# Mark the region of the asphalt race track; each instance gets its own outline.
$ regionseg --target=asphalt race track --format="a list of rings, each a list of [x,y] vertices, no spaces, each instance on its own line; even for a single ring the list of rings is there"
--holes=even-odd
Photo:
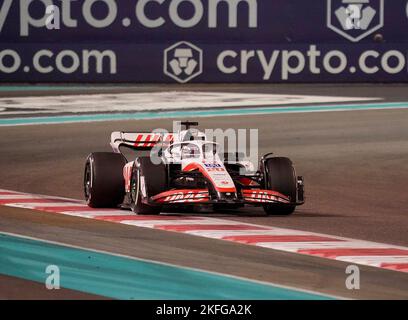
[[[260,208],[248,208],[235,214],[213,213],[213,217],[262,225],[302,230],[408,247],[408,110],[403,109],[340,112],[324,112],[199,118],[201,128],[259,128],[259,154],[273,152],[277,155],[288,156],[294,161],[298,173],[305,177],[307,203],[289,217],[266,217]],[[408,299],[408,273],[361,266],[361,290],[347,290],[344,284],[347,263],[187,235],[86,219],[0,206],[0,232],[8,232],[146,259],[268,282],[346,298],[385,299]],[[171,119],[156,119],[139,121],[122,121],[0,127],[0,188],[31,193],[82,199],[82,179],[84,160],[91,151],[109,151],[109,137],[112,130],[149,131],[155,128],[171,129]],[[354,86],[340,87],[325,85],[301,86],[236,86],[188,86],[188,91],[212,91],[354,96],[383,98],[387,102],[408,102],[406,86]],[[171,86],[137,86],[92,88],[91,93],[151,92],[176,89]],[[0,92],[0,97],[70,94],[63,90]],[[44,298],[51,298],[50,292],[41,292],[37,284],[7,277],[7,282],[28,288]],[[0,299],[14,297],[18,293],[0,288]],[[62,291],[54,298],[69,297],[76,293]],[[82,293],[77,293],[79,298],[96,298]],[[23,298],[32,297],[27,293]]]

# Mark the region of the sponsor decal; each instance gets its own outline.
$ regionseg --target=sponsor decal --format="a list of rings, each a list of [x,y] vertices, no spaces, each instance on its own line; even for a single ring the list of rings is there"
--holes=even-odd
[[[264,191],[250,190],[244,190],[243,193],[245,200],[249,201],[258,202],[275,202],[290,203],[289,199],[285,196],[281,194],[272,191],[262,190]]]
[[[223,172],[226,170],[223,168],[207,168],[207,171],[210,172]]]
[[[207,163],[203,162],[203,164],[208,172],[225,172],[225,169],[221,164],[217,163]]]
[[[180,83],[186,83],[200,75],[203,71],[203,51],[196,46],[188,42],[183,42],[176,43],[176,44],[166,49],[164,53],[164,73],[175,80]]]
[[[204,166],[207,168],[222,168],[222,165],[219,163],[207,163],[203,161]]]
[[[358,42],[384,26],[384,0],[327,0],[327,26],[340,35],[353,42]]]
[[[184,202],[191,201],[207,199],[208,197],[208,193],[206,192],[197,193],[197,192],[192,191],[190,192],[178,192],[172,195],[170,195],[165,198],[164,198],[163,202],[181,202],[186,201]]]

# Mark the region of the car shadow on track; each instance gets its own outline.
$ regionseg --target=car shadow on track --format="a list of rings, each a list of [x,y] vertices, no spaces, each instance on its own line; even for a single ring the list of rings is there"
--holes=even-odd
[[[292,214],[287,216],[283,215],[266,215],[262,208],[248,208],[237,210],[227,210],[229,209],[215,211],[210,209],[202,210],[183,208],[173,209],[169,208],[165,210],[165,215],[180,216],[187,216],[221,218],[232,218],[230,217],[239,218],[262,218],[266,219],[283,218],[293,219],[300,218],[331,218],[346,217],[346,215],[341,215],[328,213],[310,212],[303,210],[296,211]]]

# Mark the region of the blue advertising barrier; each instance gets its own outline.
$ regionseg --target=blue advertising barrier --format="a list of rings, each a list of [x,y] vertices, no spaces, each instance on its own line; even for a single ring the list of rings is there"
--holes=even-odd
[[[408,0],[398,0],[179,0],[0,0],[0,82],[127,82],[174,83],[200,82],[253,82],[258,83],[281,82],[408,82],[407,66],[408,38]]]

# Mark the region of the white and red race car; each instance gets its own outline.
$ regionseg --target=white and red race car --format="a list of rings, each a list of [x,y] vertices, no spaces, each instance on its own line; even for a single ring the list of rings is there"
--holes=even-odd
[[[189,122],[182,122],[186,129],[179,132],[166,134],[146,133],[112,132],[111,145],[113,152],[99,152],[90,154],[86,161],[84,177],[84,190],[85,198],[89,206],[95,208],[109,208],[118,207],[132,210],[138,214],[159,214],[165,207],[196,206],[213,206],[215,210],[222,209],[234,209],[247,205],[262,206],[268,215],[288,215],[294,212],[295,207],[304,203],[304,185],[302,177],[298,177],[290,159],[267,154],[261,158],[258,172],[253,172],[253,164],[240,158],[238,154],[234,155],[235,159],[221,159],[217,144],[207,140],[205,134],[193,127],[199,123]],[[121,148],[129,148],[137,151],[150,151],[148,156],[137,156],[135,160],[128,162]],[[155,152],[155,160],[151,155]]]

